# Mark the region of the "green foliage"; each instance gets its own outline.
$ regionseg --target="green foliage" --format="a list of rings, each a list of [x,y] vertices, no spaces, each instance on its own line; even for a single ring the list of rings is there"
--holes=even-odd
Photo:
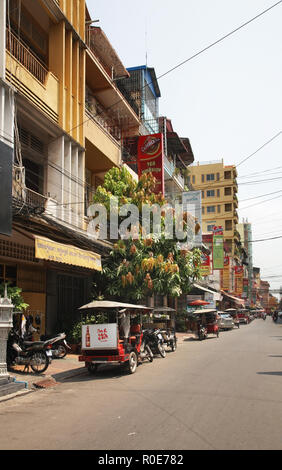
[[[84,318],[84,319],[77,322],[73,324],[73,326],[69,332],[68,337],[68,341],[72,344],[77,344],[81,343],[82,331],[82,325],[89,324],[97,324],[106,323],[107,321],[107,317],[106,315],[101,313],[102,314],[93,315],[89,315]]]
[[[12,287],[8,285],[7,288],[7,294],[10,299],[11,299],[12,303],[14,306],[14,311],[23,312],[29,307],[29,304],[25,303],[23,298],[21,294],[22,290],[21,288],[16,287]],[[5,284],[3,283],[1,284],[0,285],[0,296],[3,297],[5,292]]]

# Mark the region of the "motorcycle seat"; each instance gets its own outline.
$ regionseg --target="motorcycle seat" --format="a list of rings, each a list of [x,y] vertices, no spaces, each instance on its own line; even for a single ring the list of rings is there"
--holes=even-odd
[[[24,345],[27,346],[40,346],[44,344],[44,342],[42,341],[24,341]]]

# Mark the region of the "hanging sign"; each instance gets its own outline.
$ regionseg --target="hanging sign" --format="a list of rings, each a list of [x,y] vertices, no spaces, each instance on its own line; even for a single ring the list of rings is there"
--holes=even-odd
[[[244,270],[243,266],[236,266],[234,267],[235,279],[235,294],[238,295],[242,295],[243,291],[243,282]]]
[[[222,271],[221,281],[221,286],[223,290],[228,291],[230,290],[230,260],[229,256],[225,256],[224,259],[224,267]]]
[[[156,194],[160,193],[164,194],[164,162],[163,139],[163,134],[159,133],[155,134],[143,136],[139,136],[138,141],[138,177],[140,178],[142,174],[147,173],[152,173],[156,180],[156,184],[154,190]]]
[[[214,270],[223,269],[224,267],[224,255],[223,234],[223,228],[221,227],[215,227],[217,226],[213,227],[213,250],[212,248],[213,256],[213,268]]]

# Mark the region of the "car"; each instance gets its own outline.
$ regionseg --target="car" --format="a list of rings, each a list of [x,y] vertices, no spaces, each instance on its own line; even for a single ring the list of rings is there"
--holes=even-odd
[[[218,324],[219,328],[223,330],[229,330],[233,329],[235,325],[233,319],[230,314],[226,314],[223,312],[218,312],[219,317]]]

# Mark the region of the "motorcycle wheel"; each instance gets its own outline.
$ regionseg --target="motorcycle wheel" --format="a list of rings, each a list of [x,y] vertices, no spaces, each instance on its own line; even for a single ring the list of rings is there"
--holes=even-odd
[[[46,371],[49,365],[49,359],[45,352],[43,351],[37,351],[31,356],[31,360],[30,365],[32,370],[36,373],[40,374]]]
[[[58,351],[58,352],[56,356],[55,357],[60,359],[64,358],[67,354],[67,350],[65,346],[61,345],[60,344],[56,350]]]
[[[166,356],[166,352],[162,344],[160,343],[158,343],[158,351],[162,358],[165,358]]]
[[[135,351],[131,351],[129,355],[129,359],[127,363],[127,368],[129,373],[131,374],[135,373],[135,372],[137,368],[137,355]]]
[[[176,341],[174,338],[171,343],[171,349],[173,353],[175,351],[177,346]]]
[[[147,357],[150,362],[153,362],[153,354],[150,347],[149,346],[148,344],[145,348],[145,349],[147,353]]]

